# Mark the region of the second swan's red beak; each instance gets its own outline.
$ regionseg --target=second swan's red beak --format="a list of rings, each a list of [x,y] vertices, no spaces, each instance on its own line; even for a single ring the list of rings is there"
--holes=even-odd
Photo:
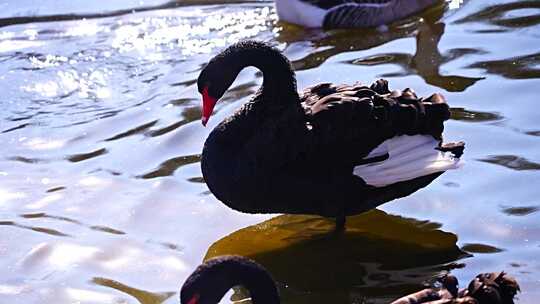
[[[199,298],[200,300],[200,296],[199,294],[195,294],[189,301],[187,304],[198,304]]]
[[[212,115],[213,109],[217,101],[217,98],[215,98],[209,95],[208,91],[208,87],[205,87],[202,92],[203,98],[203,105],[202,116],[201,120],[204,127],[207,123],[211,115]]]

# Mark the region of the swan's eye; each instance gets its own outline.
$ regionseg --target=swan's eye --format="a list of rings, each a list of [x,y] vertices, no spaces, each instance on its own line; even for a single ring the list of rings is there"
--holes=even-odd
[[[195,294],[188,302],[187,304],[197,304],[199,300],[200,296],[199,294]]]

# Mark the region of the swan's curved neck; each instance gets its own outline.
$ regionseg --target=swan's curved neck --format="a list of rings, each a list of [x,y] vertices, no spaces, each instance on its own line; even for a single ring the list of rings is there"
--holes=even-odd
[[[277,290],[274,282],[272,278],[265,272],[259,272],[257,273],[253,273],[243,278],[243,281],[238,284],[245,287],[249,291],[252,303],[257,304],[280,304],[279,294]]]
[[[279,294],[273,280],[266,271],[259,269],[255,269],[251,266],[247,267],[243,267],[243,265],[236,265],[234,269],[230,269],[224,277],[229,280],[220,280],[221,286],[208,286],[221,294],[218,298],[223,298],[227,291],[234,287],[241,286],[245,288],[249,293],[252,303],[257,304],[280,304]]]
[[[238,72],[246,67],[252,66],[260,70],[263,75],[263,83],[261,90],[264,99],[273,102],[271,103],[294,102],[299,103],[296,82],[295,74],[288,59],[277,50],[264,44],[255,43],[240,44],[241,47],[231,49],[230,52],[239,66],[238,67]]]

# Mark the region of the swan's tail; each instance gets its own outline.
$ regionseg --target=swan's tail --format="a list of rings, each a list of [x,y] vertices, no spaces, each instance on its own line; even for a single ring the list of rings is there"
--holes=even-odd
[[[365,159],[369,161],[371,159],[375,161],[370,163],[357,166],[354,169],[354,174],[360,177],[369,185],[377,187],[381,187],[400,182],[409,180],[439,172],[459,168],[462,164],[459,158],[463,154],[464,144],[463,142],[441,145],[440,142],[429,135],[415,135],[413,136],[403,135],[394,137],[385,141],[368,155]]]

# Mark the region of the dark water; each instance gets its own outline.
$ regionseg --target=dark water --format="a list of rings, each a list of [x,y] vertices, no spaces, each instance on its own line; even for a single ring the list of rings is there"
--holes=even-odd
[[[247,254],[267,266],[279,282],[285,303],[383,303],[434,281],[436,277],[450,271],[464,284],[479,272],[504,270],[517,277],[523,288],[518,303],[535,303],[540,294],[540,172],[540,115],[538,97],[540,90],[540,1],[466,1],[457,8],[437,8],[389,27],[388,31],[307,31],[277,22],[272,2],[178,1],[52,1],[36,6],[35,1],[20,0],[0,4],[0,144],[0,303],[177,303],[179,285],[204,258],[226,253]],[[453,108],[452,120],[447,123],[446,139],[467,141],[465,168],[445,174],[427,188],[411,196],[385,205],[382,210],[351,218],[346,235],[329,237],[330,221],[312,217],[237,214],[217,201],[203,184],[198,162],[202,144],[210,129],[248,99],[262,80],[253,68],[242,73],[217,109],[208,129],[200,125],[200,98],[194,84],[201,68],[210,57],[228,44],[246,38],[266,40],[284,51],[297,69],[300,88],[319,81],[350,82],[388,78],[393,88],[413,87],[421,96],[442,91]]]

